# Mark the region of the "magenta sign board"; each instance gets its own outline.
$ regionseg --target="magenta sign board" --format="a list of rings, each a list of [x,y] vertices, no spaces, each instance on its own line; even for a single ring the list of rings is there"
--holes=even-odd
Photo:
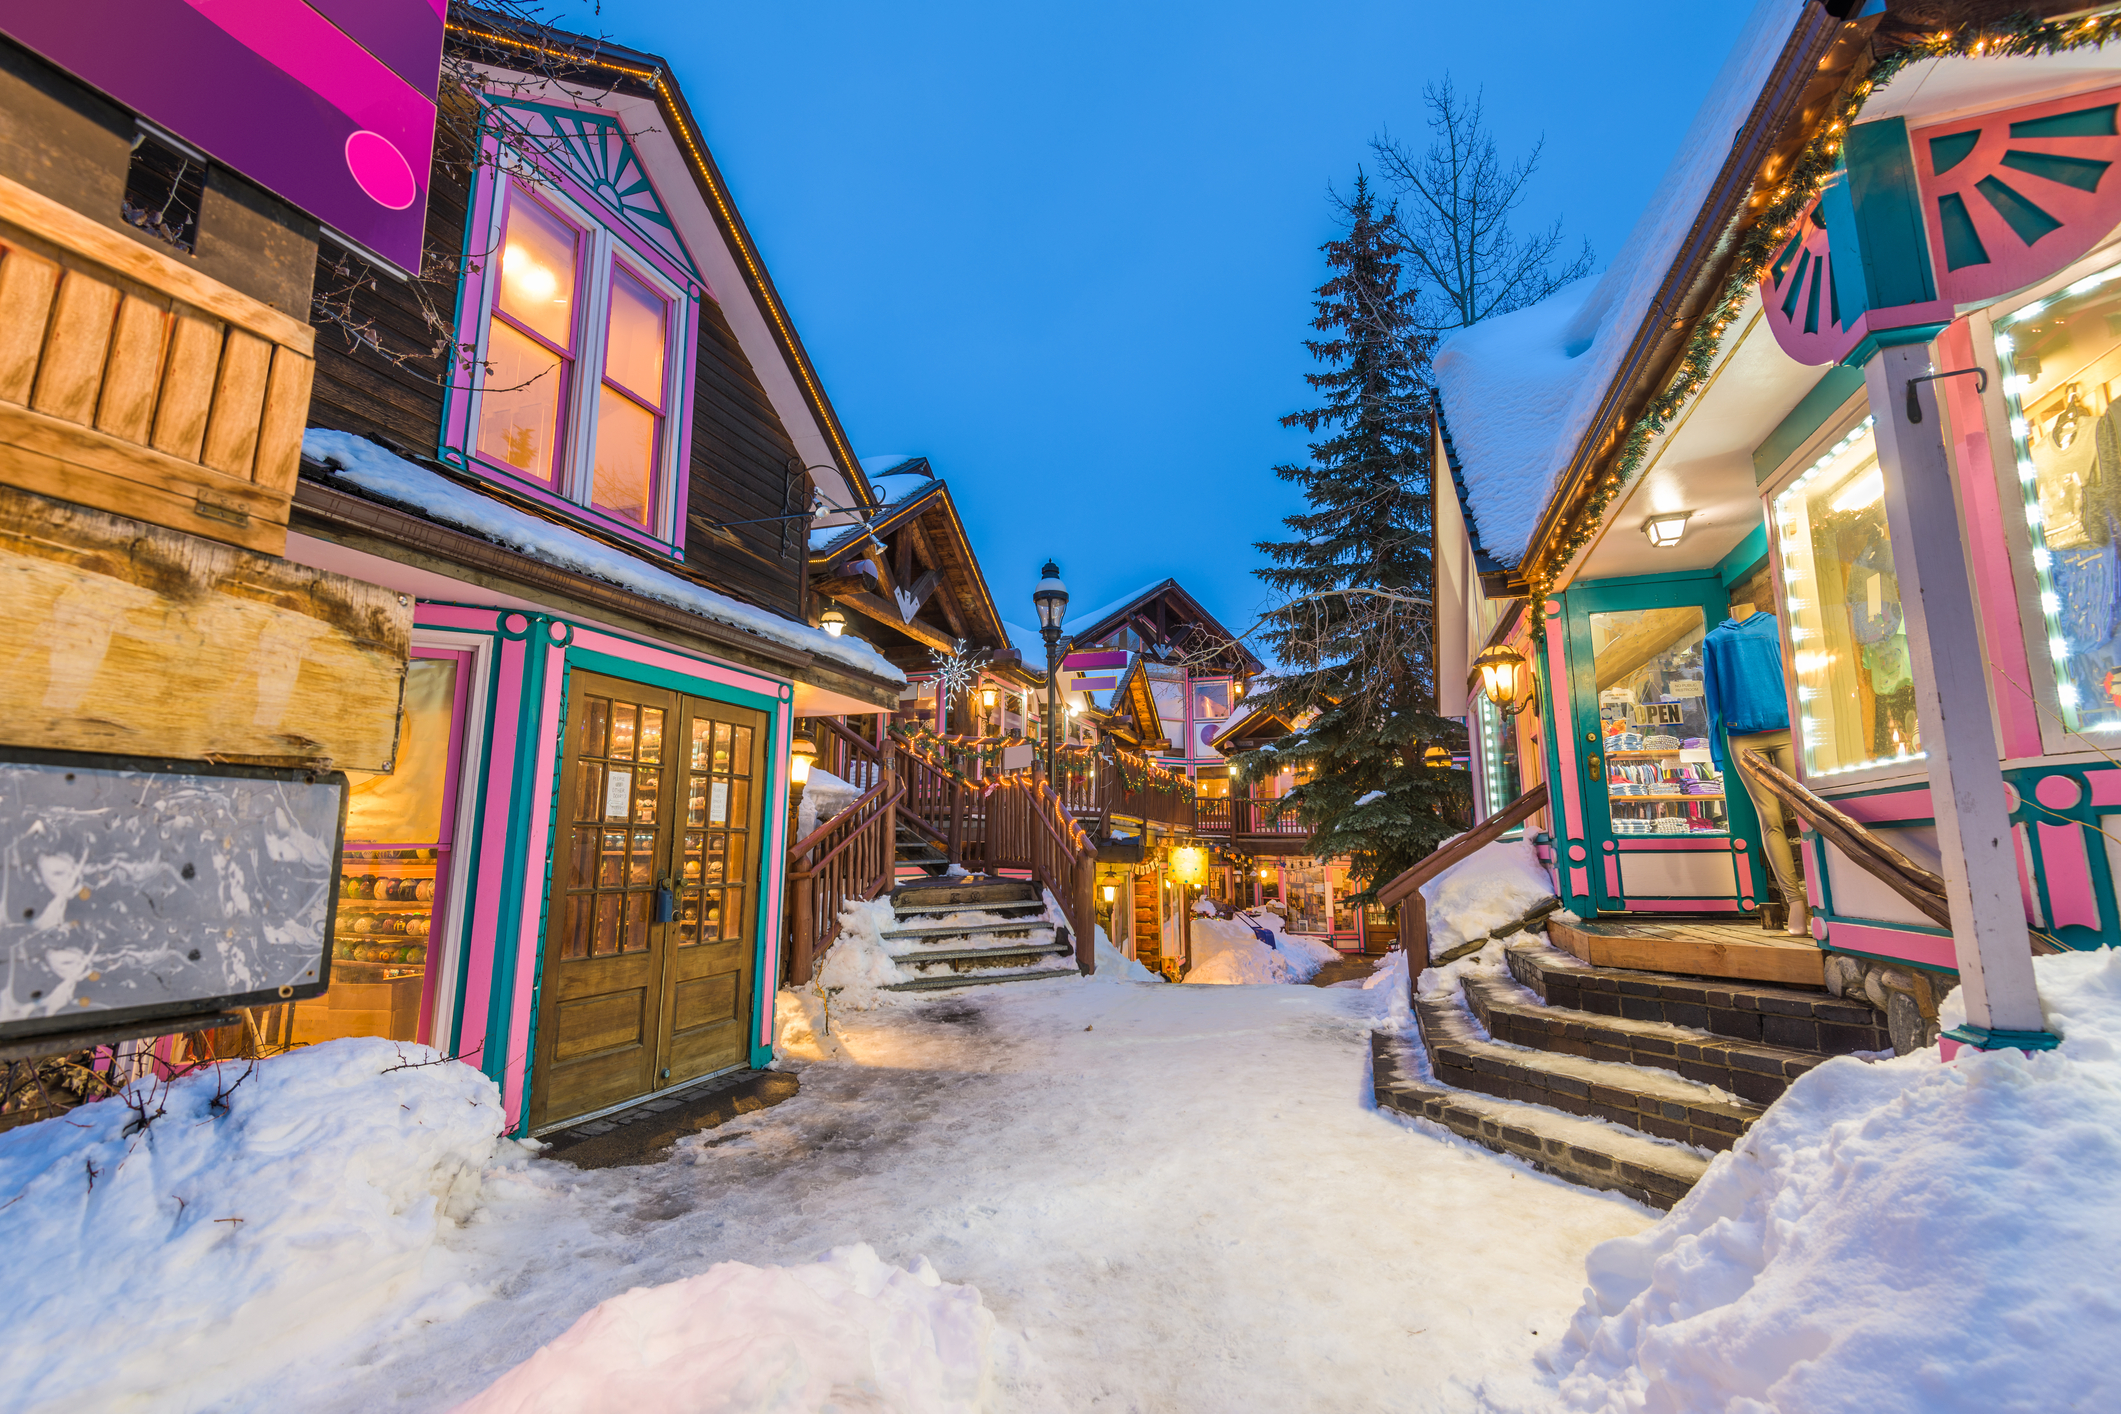
[[[419,268],[447,0],[0,0],[0,31],[225,166],[277,195],[342,236],[410,272]]]

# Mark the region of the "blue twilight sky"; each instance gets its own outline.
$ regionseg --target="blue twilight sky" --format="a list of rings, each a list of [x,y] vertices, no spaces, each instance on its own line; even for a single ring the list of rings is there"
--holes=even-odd
[[[1037,564],[1055,555],[1080,608],[1172,574],[1235,632],[1250,624],[1262,601],[1252,541],[1276,536],[1300,497],[1269,468],[1305,456],[1305,435],[1280,429],[1277,417],[1308,404],[1306,326],[1332,225],[1327,184],[1346,185],[1379,130],[1423,140],[1422,85],[1449,71],[1464,90],[1484,86],[1489,123],[1509,156],[1546,135],[1542,166],[1519,220],[1590,237],[1601,269],[1625,237],[1751,8],[1744,0],[1466,4],[1459,0],[1137,0],[1133,3],[702,3],[698,0],[605,0],[600,16],[573,0],[547,11],[557,21],[669,59],[858,453],[925,453],[950,484],[1004,616],[1029,624]]]

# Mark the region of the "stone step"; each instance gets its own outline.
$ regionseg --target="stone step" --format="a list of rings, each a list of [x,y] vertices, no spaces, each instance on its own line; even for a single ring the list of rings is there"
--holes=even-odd
[[[1734,1101],[1730,1096],[1660,1069],[1545,1050],[1525,1049],[1481,1036],[1457,995],[1421,998],[1414,1009],[1433,1077],[1441,1084],[1521,1104],[1542,1106],[1583,1118],[1601,1119],[1657,1138],[1711,1150],[1728,1149],[1761,1112],[1761,1106]]]
[[[931,991],[971,986],[1079,977],[1078,967],[1071,966],[1012,972],[977,972],[920,978],[888,985],[884,990],[910,992]]]
[[[1708,922],[1670,922],[1639,917],[1566,923],[1550,918],[1545,926],[1549,941],[1591,965],[1824,988],[1824,953],[1808,938],[1766,931],[1758,926]]]
[[[1003,903],[987,903],[974,908],[959,904],[940,903],[920,904],[897,903],[895,910],[898,918],[903,922],[925,918],[946,917],[953,914],[977,912],[993,915],[1003,919],[1045,919],[1044,901],[1035,899]]]
[[[887,940],[911,940],[968,937],[983,935],[1011,935],[1021,937],[1042,931],[1051,934],[1051,925],[1046,922],[1042,913],[1021,919],[977,923],[951,924],[930,928],[900,928],[884,932],[880,935]]]
[[[1372,1035],[1373,1089],[1377,1106],[1413,1118],[1434,1122],[1481,1146],[1522,1159],[1540,1170],[1585,1187],[1616,1191],[1654,1208],[1670,1210],[1699,1179],[1709,1162],[1693,1150],[1622,1131],[1591,1120],[1445,1088],[1426,1079],[1417,1041],[1407,1037],[1376,1031]]]
[[[1552,1006],[1638,1021],[1662,1022],[1739,1040],[1826,1054],[1887,1050],[1893,1046],[1883,1017],[1867,1005],[1808,990],[1594,966],[1534,939],[1507,946],[1505,956],[1510,973]]]
[[[1819,1053],[1726,1038],[1663,1022],[1638,1021],[1540,1004],[1528,991],[1497,979],[1467,978],[1464,989],[1471,1010],[1491,1039],[1529,1049],[1622,1065],[1653,1068],[1726,1091],[1753,1105],[1770,1105],[1800,1075],[1827,1058]]]

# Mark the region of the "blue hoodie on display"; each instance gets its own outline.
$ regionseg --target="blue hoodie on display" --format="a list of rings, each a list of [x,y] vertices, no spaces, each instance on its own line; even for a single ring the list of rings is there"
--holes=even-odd
[[[1789,722],[1778,625],[1774,615],[1757,611],[1743,622],[1729,618],[1707,634],[1703,643],[1704,695],[1709,716],[1709,736],[1713,758],[1718,769],[1725,769],[1725,735],[1789,729]]]

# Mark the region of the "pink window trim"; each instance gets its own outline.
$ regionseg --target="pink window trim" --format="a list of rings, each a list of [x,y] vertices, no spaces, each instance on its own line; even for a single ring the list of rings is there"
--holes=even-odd
[[[483,342],[494,321],[504,321],[508,327],[561,360],[564,379],[553,433],[552,478],[542,482],[506,463],[495,463],[477,451],[478,427],[469,427],[470,459],[481,468],[532,487],[539,487],[555,493],[565,469],[563,456],[570,430],[569,407],[580,362],[580,348],[560,349],[545,336],[500,309],[497,295],[479,333]],[[538,198],[534,192],[518,188],[518,194],[576,234],[574,277],[578,300],[582,278],[582,254],[585,232],[570,216]],[[507,209],[497,212],[492,225],[494,246],[492,260],[497,263],[502,255],[499,243],[505,231]],[[576,344],[583,342],[578,334]]]
[[[685,551],[700,298],[716,298],[701,279],[677,268],[615,220],[599,223],[630,256],[688,293],[671,307],[677,352],[674,395],[661,417],[676,419],[677,435],[671,471],[673,516],[671,537],[667,540],[581,503],[575,502],[503,465],[494,464],[476,453],[476,430],[471,418],[474,399],[468,395],[451,398],[440,450],[486,477],[503,483],[542,506],[653,552],[658,559],[681,560]],[[458,340],[474,344],[482,338],[488,271],[499,255],[501,197],[508,185],[497,164],[498,142],[489,133],[474,183],[466,241],[468,257],[458,304]],[[542,176],[583,209],[594,213],[606,210],[594,196],[531,153]]]

